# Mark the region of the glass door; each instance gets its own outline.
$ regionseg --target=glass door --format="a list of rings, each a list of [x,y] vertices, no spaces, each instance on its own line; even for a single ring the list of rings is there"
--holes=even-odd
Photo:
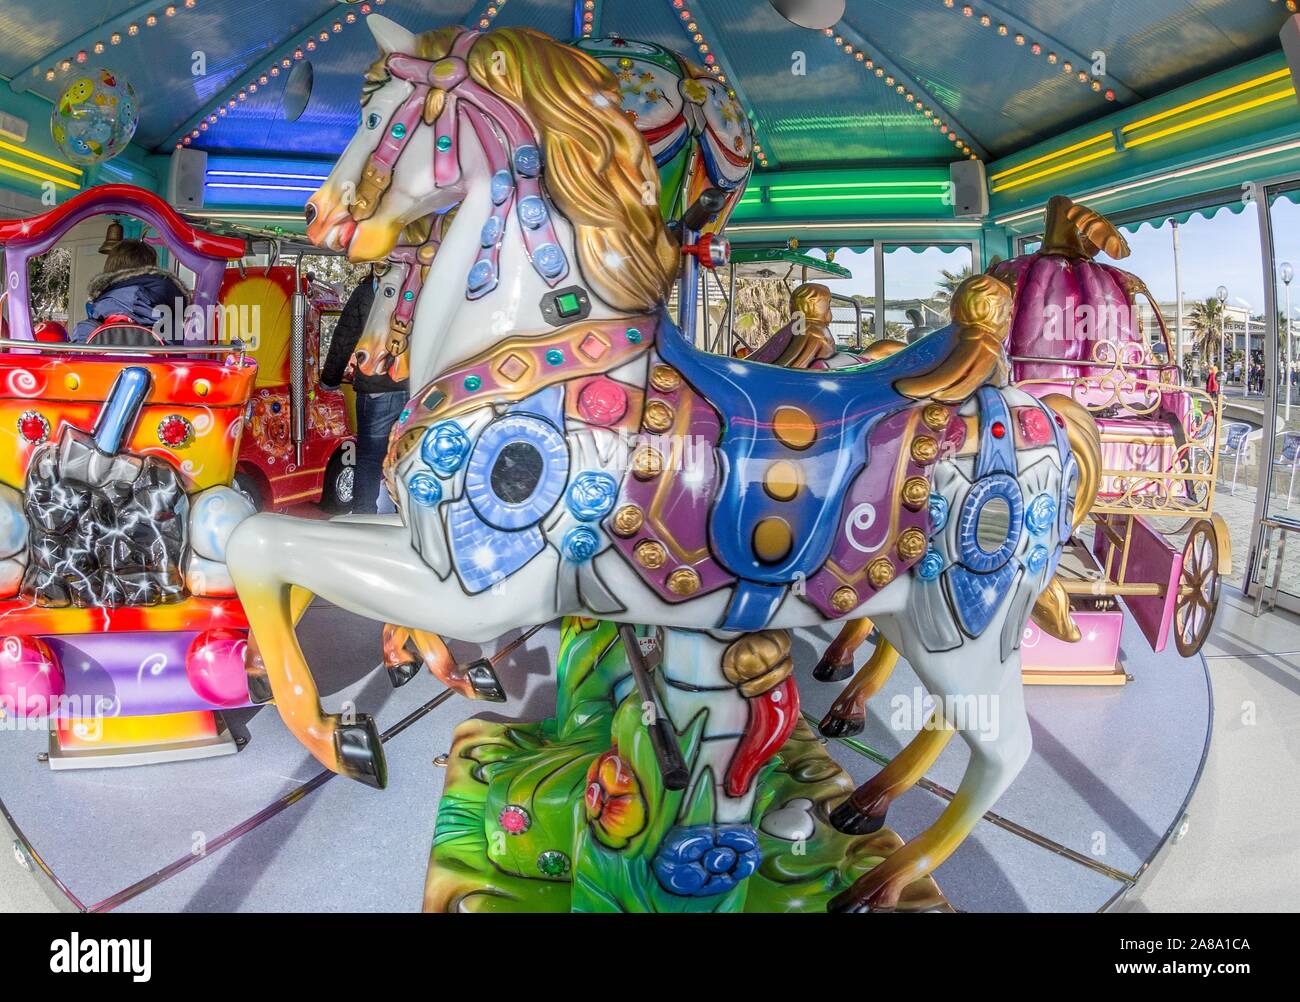
[[[1273,580],[1278,582],[1277,605],[1300,612],[1300,539],[1291,534],[1283,562],[1277,562],[1281,529],[1267,530],[1269,521],[1288,521],[1300,528],[1300,280],[1300,179],[1294,179],[1256,191],[1267,272],[1270,276],[1268,329],[1261,345],[1250,345],[1246,359],[1250,375],[1246,384],[1254,391],[1245,399],[1261,411],[1261,433],[1255,458],[1259,486],[1255,514],[1255,532],[1248,563],[1246,589],[1252,595],[1267,587],[1271,598]]]

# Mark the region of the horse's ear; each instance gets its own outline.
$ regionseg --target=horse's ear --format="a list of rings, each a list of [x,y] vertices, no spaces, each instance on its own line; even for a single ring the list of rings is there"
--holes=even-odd
[[[388,18],[377,14],[373,14],[367,17],[367,24],[380,48],[384,54],[414,54],[416,47],[416,36],[407,29]]]

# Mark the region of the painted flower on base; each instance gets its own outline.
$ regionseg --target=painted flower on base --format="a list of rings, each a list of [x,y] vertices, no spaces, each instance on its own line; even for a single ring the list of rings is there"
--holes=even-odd
[[[661,885],[671,893],[683,896],[704,897],[727,893],[757,870],[762,858],[755,831],[749,824],[718,827],[702,825],[674,828],[666,836],[654,861],[654,871]]]
[[[616,749],[611,749],[593,761],[588,771],[585,798],[585,813],[594,834],[601,843],[613,849],[622,849],[645,828],[647,820],[646,804],[637,778],[630,765],[621,758]]]

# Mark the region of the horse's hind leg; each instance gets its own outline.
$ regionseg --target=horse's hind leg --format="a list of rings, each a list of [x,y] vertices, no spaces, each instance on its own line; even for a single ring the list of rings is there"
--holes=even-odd
[[[864,617],[847,622],[839,634],[827,649],[813,672],[813,677],[820,682],[842,681],[853,673],[853,658],[856,651],[868,637],[874,628],[873,622],[868,618]]]
[[[830,709],[818,726],[822,734],[827,737],[848,737],[859,733],[864,729],[867,703],[887,682],[898,662],[898,651],[881,635],[871,658],[865,663],[851,683],[837,696]]]
[[[830,911],[893,910],[906,886],[931,873],[953,853],[1018,774],[1030,754],[1031,738],[1027,716],[1024,709],[1019,652],[1015,652],[1000,666],[993,658],[981,662],[971,651],[969,669],[971,674],[996,666],[1001,683],[990,691],[973,691],[952,697],[955,701],[988,698],[995,713],[993,727],[987,727],[978,719],[954,721],[971,750],[970,762],[954,798],[931,827],[899,849],[830,902]],[[939,687],[926,684],[937,697]]]
[[[955,733],[936,708],[918,735],[878,773],[830,813],[830,820],[833,826],[845,834],[864,835],[877,831],[883,826],[889,805],[922,778]]]

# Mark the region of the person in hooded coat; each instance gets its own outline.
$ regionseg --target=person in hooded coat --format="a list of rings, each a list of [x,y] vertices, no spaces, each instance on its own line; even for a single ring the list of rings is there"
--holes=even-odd
[[[181,315],[173,318],[169,329],[175,331],[183,330],[185,309],[189,302],[188,292],[174,275],[158,267],[157,254],[151,246],[141,240],[122,240],[108,254],[103,273],[92,280],[88,288],[87,318],[76,325],[70,340],[84,343],[104,321],[113,316],[124,316],[152,330],[159,321],[158,308],[175,311],[179,298]]]

